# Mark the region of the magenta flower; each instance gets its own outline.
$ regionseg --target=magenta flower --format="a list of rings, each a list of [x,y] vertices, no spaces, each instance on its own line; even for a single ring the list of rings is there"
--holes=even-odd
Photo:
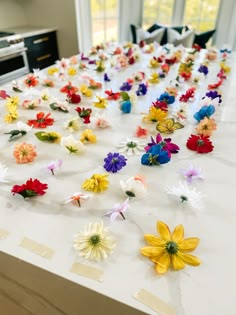
[[[105,216],[109,216],[111,221],[114,221],[117,217],[120,214],[125,221],[125,217],[123,213],[123,212],[128,211],[126,210],[130,207],[129,202],[129,198],[127,198],[124,203],[120,204],[115,204],[111,210],[106,213],[105,212]]]
[[[46,167],[47,169],[51,171],[52,175],[54,175],[54,171],[59,168],[60,168],[62,164],[62,160],[60,159],[56,160],[52,160]]]
[[[162,136],[158,133],[155,140],[151,136],[151,141],[145,148],[146,153],[151,147],[157,144],[160,144],[162,149],[168,152],[168,156],[171,157],[171,153],[178,153],[178,152],[180,149],[177,145],[171,142],[171,138],[168,138],[162,139]]]
[[[202,169],[200,168],[195,167],[191,165],[188,169],[184,169],[180,170],[180,172],[185,178],[188,184],[191,184],[193,180],[198,179],[203,179]]]

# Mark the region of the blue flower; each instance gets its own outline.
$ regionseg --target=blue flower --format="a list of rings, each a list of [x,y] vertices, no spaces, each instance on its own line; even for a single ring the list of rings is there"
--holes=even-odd
[[[170,160],[170,156],[169,156],[167,151],[163,150],[162,151],[162,146],[159,144],[153,146],[142,156],[141,160],[141,164],[146,165],[150,165],[148,166],[155,165],[164,164],[169,162]]]
[[[160,96],[157,100],[166,102],[168,105],[169,103],[169,105],[174,103],[175,101],[175,97],[172,95],[170,95],[166,92],[165,92],[160,95]]]
[[[130,91],[131,90],[132,86],[130,83],[126,82],[124,82],[120,88],[121,91]]]
[[[131,111],[131,105],[132,105],[130,101],[131,100],[126,100],[128,101],[124,101],[120,103],[120,108],[123,113],[130,113]]]
[[[215,113],[215,107],[212,105],[204,105],[206,106],[202,106],[202,108],[192,116],[199,122],[206,117],[209,118],[210,118],[211,115]]]
[[[111,80],[108,76],[108,74],[106,72],[104,75],[104,81],[106,82],[110,82]]]
[[[200,65],[199,69],[198,67],[198,72],[202,73],[206,76],[208,73],[208,67],[204,65]]]
[[[105,164],[103,165],[107,172],[111,172],[114,173],[118,171],[123,168],[126,164],[127,158],[126,160],[125,156],[121,155],[118,153],[110,153],[112,152],[108,153],[106,158],[104,158],[104,160]]]
[[[142,95],[146,95],[147,91],[147,85],[145,83],[141,83],[140,85],[139,83],[138,90],[136,92],[137,97],[138,96]]]

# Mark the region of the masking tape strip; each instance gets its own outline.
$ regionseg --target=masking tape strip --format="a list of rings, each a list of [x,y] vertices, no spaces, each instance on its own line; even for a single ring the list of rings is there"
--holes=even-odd
[[[2,229],[0,229],[0,240],[3,240],[7,238],[10,233],[9,231]]]
[[[71,272],[81,276],[83,276],[90,279],[98,281],[103,281],[103,277],[102,279],[103,274],[103,270],[96,268],[83,264],[75,262],[75,263],[72,264],[70,271]]]
[[[134,296],[136,299],[156,312],[160,315],[175,315],[175,309],[171,306],[166,303],[156,296],[149,292],[144,289],[139,290]]]
[[[54,251],[46,246],[36,242],[26,237],[24,238],[23,238],[20,244],[20,246],[40,256],[44,258],[50,259],[54,255]]]

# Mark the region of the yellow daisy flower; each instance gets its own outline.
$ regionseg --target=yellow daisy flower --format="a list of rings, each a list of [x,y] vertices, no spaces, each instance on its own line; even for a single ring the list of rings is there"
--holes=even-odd
[[[106,98],[102,98],[98,96],[95,97],[99,100],[98,101],[93,103],[94,106],[98,108],[101,108],[102,109],[107,107],[108,103],[107,99]]]
[[[87,85],[83,84],[79,87],[79,90],[84,96],[91,97],[93,93],[91,89],[89,89]]]
[[[13,96],[8,98],[7,99],[6,105],[9,111],[10,109],[11,108],[15,107],[16,108],[19,103],[19,97],[17,96]]]
[[[59,69],[56,67],[53,67],[49,68],[47,72],[48,72],[48,75],[53,75],[58,72],[59,72]]]
[[[71,67],[70,68],[69,67],[67,71],[68,75],[69,75],[73,76],[77,74],[77,72],[75,68]]]
[[[153,72],[148,80],[149,83],[154,84],[159,83],[159,74],[156,72],[154,72],[154,74]]]
[[[85,144],[88,143],[96,143],[97,141],[97,140],[96,136],[91,129],[86,129],[86,131],[85,129],[81,135],[80,140],[80,141]]]
[[[83,189],[87,191],[91,191],[97,193],[97,192],[101,192],[107,189],[108,189],[109,183],[108,179],[108,174],[93,174],[91,177],[91,178],[85,180],[82,186]]]
[[[162,221],[158,221],[156,227],[160,237],[153,235],[148,234],[144,236],[146,240],[150,246],[145,247],[141,248],[141,253],[145,256],[149,258],[157,266],[155,268],[157,273],[162,274],[166,273],[170,266],[172,266],[174,270],[179,270],[184,268],[186,264],[193,266],[198,266],[201,262],[199,258],[187,253],[194,250],[198,246],[200,239],[195,237],[189,238],[184,239],[184,228],[181,224],[175,227],[174,231],[171,233],[168,226]]]
[[[156,57],[154,57],[150,59],[149,64],[151,68],[155,68],[159,67],[160,64],[159,63]]]
[[[15,121],[18,117],[18,113],[15,111],[16,112],[11,112],[5,115],[4,120],[6,123],[11,123]]]
[[[143,121],[146,123],[155,123],[161,121],[162,121],[166,118],[168,114],[167,112],[160,109],[161,108],[156,108],[155,106],[151,106],[149,110],[149,113],[143,117]]]

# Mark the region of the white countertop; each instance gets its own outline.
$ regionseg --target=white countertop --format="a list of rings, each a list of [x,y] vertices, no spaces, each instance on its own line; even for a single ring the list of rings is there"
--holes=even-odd
[[[25,38],[29,37],[47,33],[50,32],[57,31],[57,29],[56,27],[52,27],[36,26],[24,25],[26,26],[19,26],[0,30],[2,31],[9,32],[14,32],[12,33],[23,35],[21,36]]]
[[[91,193],[94,197],[80,209],[64,202],[71,193],[81,190],[82,182],[94,173],[106,173],[102,165],[107,153],[117,151],[116,146],[122,139],[133,135],[137,125],[141,125],[141,112],[147,111],[152,102],[163,92],[169,81],[169,77],[156,86],[150,87],[147,96],[139,97],[136,112],[127,115],[121,114],[115,102],[111,102],[106,112],[113,124],[112,129],[94,130],[98,140],[97,144],[88,145],[83,156],[70,155],[57,144],[49,144],[38,141],[33,133],[8,143],[8,136],[3,133],[14,128],[5,124],[1,127],[0,142],[0,161],[8,166],[10,182],[6,184],[0,183],[1,193],[0,228],[8,230],[11,234],[4,240],[0,241],[0,250],[100,293],[152,315],[157,314],[132,297],[143,287],[176,308],[176,315],[236,315],[235,291],[236,259],[235,248],[236,228],[235,203],[236,151],[234,145],[236,134],[236,113],[235,100],[236,64],[234,56],[232,72],[223,89],[223,103],[216,114],[217,129],[211,138],[215,147],[214,152],[207,154],[198,154],[186,148],[186,141],[197,125],[193,122],[170,136],[173,142],[180,146],[180,152],[173,156],[168,164],[150,167],[141,165],[139,156],[129,157],[127,166],[115,174],[109,174],[110,189],[98,195]],[[193,253],[201,259],[202,263],[199,267],[187,267],[177,272],[169,270],[163,277],[156,274],[152,263],[139,253],[139,249],[146,245],[143,234],[156,234],[155,224],[158,219],[164,221],[173,229],[178,224],[184,224],[186,238],[195,236],[201,239],[199,246]],[[104,282],[98,282],[75,275],[69,271],[73,262],[80,261],[73,249],[73,235],[83,228],[85,224],[103,219],[118,242],[113,255],[103,262],[87,264],[104,270]],[[191,163],[202,168],[205,176],[204,180],[197,183],[197,189],[204,194],[203,202],[204,208],[198,212],[170,201],[165,191],[167,185],[176,185],[181,179],[179,169],[187,167]],[[126,213],[126,220],[118,219],[111,223],[103,216],[115,203],[124,201],[125,197],[120,188],[120,180],[138,174],[144,174],[147,181],[148,192],[144,199],[131,201],[131,208]],[[10,191],[13,185],[24,183],[29,177],[38,178],[43,182],[48,183],[49,188],[46,195],[25,201],[20,195],[12,196]],[[38,155],[34,162],[25,164],[16,164],[12,153],[15,143],[24,142],[36,144]],[[104,89],[118,90],[122,82],[136,71],[150,72],[146,64],[150,56],[146,56],[143,62],[139,62],[116,75],[111,76],[112,82],[104,84]],[[49,261],[18,246],[23,237],[28,237],[53,249],[56,253]],[[64,121],[73,116],[76,105],[69,105],[71,110],[69,114],[52,111],[52,116],[55,120],[55,125],[48,128],[69,135],[62,127]],[[205,94],[207,83],[215,81],[217,63],[210,63],[208,79],[200,85],[196,95],[196,102],[189,106],[197,106],[197,101]],[[29,118],[33,119],[38,111],[50,112],[48,103],[42,103],[38,109],[30,110],[19,109],[19,116],[25,123]],[[54,176],[41,169],[44,164],[58,158],[62,158],[63,166]],[[48,90],[62,100],[66,97],[57,90],[67,82],[58,82],[55,88]],[[5,101],[0,99],[0,108],[1,118],[5,113]],[[91,74],[96,79],[102,81],[103,74],[97,74],[91,69]],[[83,97],[80,106],[89,105],[92,101]],[[5,85],[8,94],[15,95],[10,89],[10,85]],[[71,77],[72,82],[78,86],[78,77]],[[99,91],[94,91],[94,95],[104,95]],[[17,94],[22,102],[25,98],[21,94]],[[74,135],[79,138],[80,131]]]

